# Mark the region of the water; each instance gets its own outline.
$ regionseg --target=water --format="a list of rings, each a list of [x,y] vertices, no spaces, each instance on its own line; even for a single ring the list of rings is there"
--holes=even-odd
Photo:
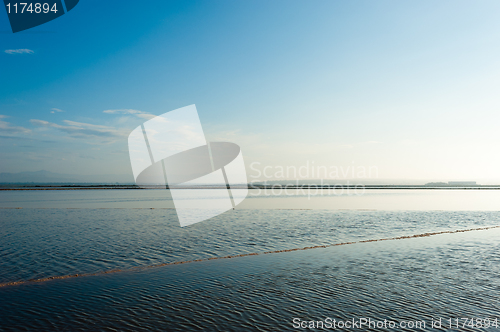
[[[437,235],[429,237],[343,245],[334,247],[207,261],[134,270],[126,269],[190,260],[401,236],[500,225],[500,212],[495,211],[497,192],[479,193],[481,201],[471,192],[401,193],[395,201],[413,201],[417,195],[422,202],[440,203],[436,196],[440,194],[442,206],[451,206],[447,202],[465,199],[462,210],[405,210],[359,211],[374,199],[389,203],[396,193],[372,192],[372,196],[288,197],[250,197],[243,207],[207,221],[181,229],[163,191],[92,190],[86,191],[1,192],[0,226],[0,284],[56,276],[104,272],[120,268],[123,272],[0,287],[0,330],[141,330],[180,331],[200,329],[233,331],[250,330],[293,330],[292,318],[309,320],[361,318],[426,321],[428,330],[432,319],[462,317],[498,319],[499,263],[499,229]],[[293,200],[301,200],[303,206],[292,204],[297,208],[315,205],[321,207],[310,210],[281,209]],[[344,211],[334,207],[341,200],[352,200],[351,210]],[[478,207],[490,207],[479,212]]]
[[[500,212],[478,212],[372,211],[284,210],[232,210],[212,220],[184,228],[179,227],[174,210],[158,209],[1,209],[0,214],[2,225],[0,232],[0,251],[2,258],[0,262],[0,283],[74,274],[89,273],[172,262],[303,247],[416,234],[449,230],[475,228],[500,224]]]
[[[250,190],[246,200],[239,205],[237,209],[316,209],[339,210],[367,210],[400,211],[416,210],[425,211],[437,210],[458,211],[500,211],[500,190],[377,190],[365,189],[354,190],[288,189]],[[24,190],[0,191],[0,208],[127,208],[175,208],[168,190],[131,190],[109,189],[91,190]]]

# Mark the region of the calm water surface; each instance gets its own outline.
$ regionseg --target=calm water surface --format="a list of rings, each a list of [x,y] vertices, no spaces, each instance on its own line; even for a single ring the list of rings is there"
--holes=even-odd
[[[439,235],[430,237],[346,245],[328,248],[191,263],[102,275],[0,287],[0,329],[8,331],[25,330],[144,330],[175,331],[198,330],[293,330],[292,319],[319,320],[328,317],[339,319],[369,317],[373,319],[424,320],[430,325],[432,318],[458,317],[499,318],[499,229]],[[495,212],[497,192],[399,192],[370,192],[372,196],[274,197],[257,196],[247,199],[242,207],[207,221],[180,229],[168,197],[163,191],[92,190],[88,191],[0,192],[0,283],[72,274],[90,273],[163,263],[338,243],[441,231],[500,225],[500,212]],[[392,200],[422,207],[429,204],[425,209],[389,209]],[[385,209],[362,211],[375,201],[386,203]],[[351,202],[344,212],[339,206],[342,200]],[[441,211],[431,208],[441,202]]]

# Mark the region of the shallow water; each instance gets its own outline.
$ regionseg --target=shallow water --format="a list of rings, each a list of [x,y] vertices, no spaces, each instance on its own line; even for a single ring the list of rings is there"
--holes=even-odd
[[[500,260],[499,229],[466,233],[439,235],[431,237],[357,244],[321,249],[176,265],[140,271],[54,281],[40,284],[27,284],[0,289],[2,324],[4,331],[35,330],[83,331],[88,330],[150,331],[181,331],[194,330],[217,331],[270,331],[293,330],[293,318],[310,321],[324,320],[329,317],[338,320],[368,318],[372,320],[407,321],[424,321],[429,331],[432,319],[465,318],[495,319],[499,317],[498,306]],[[450,330],[477,331],[484,328],[463,328]],[[395,328],[394,330],[418,330],[407,328]]]
[[[345,210],[420,211],[442,210],[451,211],[500,211],[500,190],[421,189],[417,190],[391,190],[361,189],[357,190],[299,189],[251,189],[246,199],[236,209],[304,209]],[[100,189],[90,189],[88,190],[24,190],[0,191],[0,208],[128,208],[175,208],[168,190]]]
[[[1,209],[0,248],[0,283],[73,274],[92,273],[114,269],[124,269],[136,266],[145,266],[171,262],[312,246],[450,230],[475,228],[500,224],[500,212],[464,212],[436,211],[432,212],[414,211],[405,212],[395,211],[345,211],[311,210],[233,210],[210,220],[184,228],[179,227],[174,210],[164,209]]]
[[[123,272],[0,287],[0,330],[108,330],[181,331],[198,329],[231,331],[252,330],[293,330],[292,318],[311,320],[360,318],[427,321],[427,331],[433,318],[500,318],[498,297],[500,286],[499,229],[437,235],[429,237],[343,245],[335,247],[197,262],[136,270],[125,269],[182,261],[402,236],[500,225],[500,211],[469,211],[487,204],[492,210],[496,203],[492,193],[486,203],[456,191],[442,194],[404,193],[397,199],[411,201],[412,195],[422,195],[421,202],[441,203],[469,197],[467,209],[458,210],[401,211],[397,209],[378,211],[341,210],[334,208],[339,198],[356,201],[356,196],[324,197],[315,202],[304,197],[249,198],[240,209],[232,210],[212,219],[184,228],[179,227],[174,210],[163,205],[170,203],[163,191],[92,190],[88,191],[12,192],[12,196],[0,191],[0,283],[122,269]],[[374,197],[390,202],[395,193],[374,193],[372,198],[358,197],[357,207],[365,205]],[[302,199],[301,204],[317,204],[322,207],[308,210],[292,209],[277,209]]]

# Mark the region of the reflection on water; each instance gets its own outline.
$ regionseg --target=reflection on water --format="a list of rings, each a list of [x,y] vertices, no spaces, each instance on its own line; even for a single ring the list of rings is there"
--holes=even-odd
[[[246,200],[236,207],[239,209],[318,209],[341,210],[374,210],[393,211],[416,210],[425,211],[436,210],[459,211],[500,211],[500,190],[462,190],[458,189],[442,190],[428,190],[424,189],[414,190],[378,190],[374,189],[358,190],[348,189],[324,190],[312,188],[312,189],[260,189],[250,190]],[[0,208],[14,208],[18,207],[29,208],[175,208],[168,190],[144,190],[102,189],[100,190],[36,190],[14,191],[0,191]]]
[[[0,330],[140,330],[182,331],[194,329],[234,331],[249,330],[292,330],[292,318],[309,319],[370,317],[374,319],[423,319],[459,317],[498,318],[500,282],[499,228],[482,231],[439,235],[431,237],[353,244],[334,247],[184,264],[120,273],[0,287]],[[313,197],[309,200],[307,196],[249,197],[241,207],[201,223],[183,228],[179,226],[166,190],[76,190],[72,191],[25,191],[0,192],[0,283],[64,275],[89,273],[172,262],[356,241],[500,225],[500,212],[494,211],[499,191],[371,191],[362,196]],[[379,211],[362,211],[358,209],[371,209],[374,204]],[[409,207],[403,212],[399,207]]]
[[[500,224],[500,212],[461,212],[439,211],[430,212],[418,211],[346,211],[312,210],[233,210],[205,222],[183,228],[179,227],[174,210],[166,209],[0,209],[2,224],[0,231],[0,256],[0,282],[6,282],[80,273],[91,273],[113,269],[222,256],[329,244],[450,230],[474,228]]]
[[[143,331],[185,331],[194,330],[217,331],[275,331],[292,330],[292,319],[297,318],[304,320],[322,320],[328,317],[345,320],[362,317],[381,320],[424,320],[428,331],[432,319],[457,317],[498,318],[498,293],[500,289],[500,247],[498,241],[500,230],[491,230],[406,240],[367,243],[287,253],[211,261],[95,277],[69,279],[40,284],[30,284],[0,289],[0,309],[4,331],[15,331],[22,329],[75,331],[100,330]],[[482,331],[482,328],[461,328],[462,331]]]
[[[252,190],[248,199],[241,204],[240,208],[255,209],[307,209],[356,210],[373,210],[396,211],[415,210],[426,211],[435,210],[458,211],[500,211],[500,190],[390,190],[360,189],[356,190],[350,189],[341,189],[333,190],[312,188],[313,189],[283,190]]]

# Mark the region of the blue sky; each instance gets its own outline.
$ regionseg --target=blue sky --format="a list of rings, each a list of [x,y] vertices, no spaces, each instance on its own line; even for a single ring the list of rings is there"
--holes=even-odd
[[[304,165],[308,162],[328,166],[377,166],[379,179],[458,180],[494,181],[499,178],[500,162],[497,151],[500,135],[498,130],[500,103],[500,3],[496,1],[233,1],[150,1],[146,3],[82,0],[72,11],[53,21],[24,32],[11,34],[5,10],[0,13],[0,172],[48,170],[63,173],[131,175],[126,135],[150,114],[156,115],[195,103],[207,137],[211,140],[228,140],[241,145],[247,165],[257,162],[261,165]]]

